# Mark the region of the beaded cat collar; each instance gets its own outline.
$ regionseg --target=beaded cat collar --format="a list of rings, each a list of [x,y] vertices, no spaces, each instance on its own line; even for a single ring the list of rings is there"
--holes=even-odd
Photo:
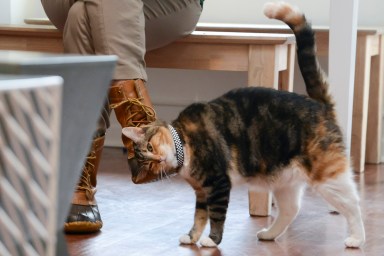
[[[170,125],[168,125],[168,127],[170,131],[175,145],[176,151],[176,159],[177,157],[178,167],[179,167],[183,166],[184,160],[184,155],[183,146],[179,136],[176,130]]]

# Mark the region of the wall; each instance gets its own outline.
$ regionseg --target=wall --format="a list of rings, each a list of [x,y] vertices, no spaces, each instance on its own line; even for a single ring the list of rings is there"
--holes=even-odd
[[[0,1],[0,24],[6,24],[10,23],[11,19],[10,2],[10,0],[4,0]]]
[[[275,21],[271,21],[264,18],[262,14],[262,6],[267,0],[259,1],[261,0],[205,0],[205,5],[204,12],[201,18],[201,22],[219,22],[242,23],[275,23]],[[11,2],[12,4],[12,23],[19,24],[23,23],[22,13],[27,18],[38,18],[45,17],[44,12],[39,0],[0,0],[0,23],[7,23],[8,19],[4,18],[9,16]],[[384,16],[382,10],[384,10],[384,1],[380,0],[359,0],[359,11],[358,24],[361,26],[371,26],[384,25]],[[299,6],[302,10],[306,12],[315,25],[329,25],[329,12],[330,0],[285,0]],[[342,19],[342,12],[340,16]]]
[[[229,0],[205,0],[205,9],[200,21],[205,22],[221,22],[244,23],[276,23],[276,21],[267,20],[262,13],[262,7],[267,0],[263,1],[257,0],[239,0],[235,1]],[[329,25],[329,16],[330,0],[284,0],[300,7],[308,16],[314,25]],[[383,13],[384,7],[384,1],[380,0],[359,0],[359,7],[358,24],[361,26],[371,26],[384,25],[384,17]],[[220,7],[220,11],[216,10],[219,5]],[[342,13],[340,13],[340,18],[342,18]],[[234,9],[234,3],[236,4]]]

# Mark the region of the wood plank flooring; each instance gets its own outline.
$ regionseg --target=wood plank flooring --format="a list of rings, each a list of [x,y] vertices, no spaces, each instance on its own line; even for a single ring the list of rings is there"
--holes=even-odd
[[[342,215],[330,214],[326,203],[309,189],[305,193],[301,211],[286,233],[273,242],[258,241],[256,234],[258,230],[270,225],[276,212],[274,207],[271,217],[250,217],[248,213],[248,202],[247,189],[243,187],[234,188],[232,192],[223,239],[218,248],[203,248],[198,245],[192,246],[181,246],[178,241],[179,236],[189,231],[192,224],[195,204],[194,193],[187,183],[177,176],[168,180],[142,185],[136,185],[131,182],[127,162],[121,149],[105,147],[98,177],[98,191],[96,196],[104,225],[101,231],[95,234],[87,235],[66,235],[69,254],[75,256],[118,256],[122,255],[135,256],[150,256],[154,255],[175,256],[224,255],[228,256],[271,255],[275,256],[318,255],[336,256],[347,255],[361,255],[374,256],[384,255],[384,165],[367,165],[365,173],[356,175],[356,180],[361,198],[361,203],[367,236],[367,241],[362,249],[345,249],[343,241],[347,233],[346,221]]]

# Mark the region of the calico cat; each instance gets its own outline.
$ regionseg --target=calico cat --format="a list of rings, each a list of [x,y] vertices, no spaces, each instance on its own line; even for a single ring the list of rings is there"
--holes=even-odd
[[[298,214],[302,194],[306,184],[310,185],[346,218],[349,228],[350,235],[345,241],[346,247],[359,247],[365,242],[365,233],[359,205],[359,200],[352,176],[350,164],[345,148],[341,131],[337,123],[332,98],[328,91],[327,77],[319,65],[317,58],[314,33],[303,13],[286,3],[267,3],[264,10],[265,16],[285,22],[292,30],[296,36],[298,61],[309,97],[288,92],[258,87],[246,87],[230,91],[222,96],[207,103],[194,103],[181,112],[171,125],[158,120],[146,127],[136,128],[123,128],[123,134],[135,142],[135,153],[140,170],[134,178],[149,176],[165,176],[175,173],[179,174],[195,189],[196,201],[194,223],[190,232],[179,239],[182,244],[192,244],[200,241],[201,245],[211,247],[221,243],[232,184],[241,181],[248,184],[251,189],[268,191],[272,191],[278,208],[278,215],[271,226],[258,232],[257,237],[261,240],[273,240],[282,234]],[[210,237],[200,238],[209,219],[210,225]]]

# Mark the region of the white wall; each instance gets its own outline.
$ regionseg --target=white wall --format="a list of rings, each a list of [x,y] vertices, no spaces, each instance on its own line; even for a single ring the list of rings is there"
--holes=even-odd
[[[205,0],[204,12],[201,18],[201,22],[219,22],[242,23],[277,23],[274,21],[265,19],[262,13],[262,6],[267,0],[262,1],[258,0]],[[24,21],[20,17],[23,13],[26,18],[40,18],[45,16],[40,0],[0,0],[0,23],[7,23],[2,21],[5,17],[9,16],[10,5],[12,2],[12,23],[19,24]],[[384,25],[384,17],[383,13],[384,7],[384,0],[359,0],[359,7],[358,24],[361,26],[371,26]],[[285,0],[298,6],[307,13],[314,25],[329,25],[329,14],[330,0]],[[339,17],[342,18],[342,12]]]
[[[212,22],[247,23],[278,23],[277,21],[271,20],[267,20],[262,13],[262,7],[267,0],[263,1],[257,0],[205,0],[205,9],[201,19],[202,22]],[[329,18],[330,0],[284,0],[300,7],[307,15],[314,25],[329,25]],[[384,0],[359,0],[359,7],[358,24],[361,26],[371,26],[384,25],[384,17],[383,13],[384,7]],[[340,19],[344,15],[340,12]]]
[[[46,17],[45,13],[40,2],[40,0],[0,0],[3,1],[10,1],[11,3],[11,23],[14,24],[23,24],[25,18],[37,18]]]
[[[10,0],[4,0],[0,1],[0,24],[6,24],[10,23],[11,19],[10,2]]]
[[[10,4],[11,10],[11,23],[14,24],[22,24],[24,19],[27,15],[28,9],[29,11],[29,3],[24,0],[12,0]],[[20,8],[20,6],[23,6],[23,8]]]
[[[39,0],[0,0],[0,24],[23,24],[25,18],[32,18],[36,17],[41,18],[46,16]]]

